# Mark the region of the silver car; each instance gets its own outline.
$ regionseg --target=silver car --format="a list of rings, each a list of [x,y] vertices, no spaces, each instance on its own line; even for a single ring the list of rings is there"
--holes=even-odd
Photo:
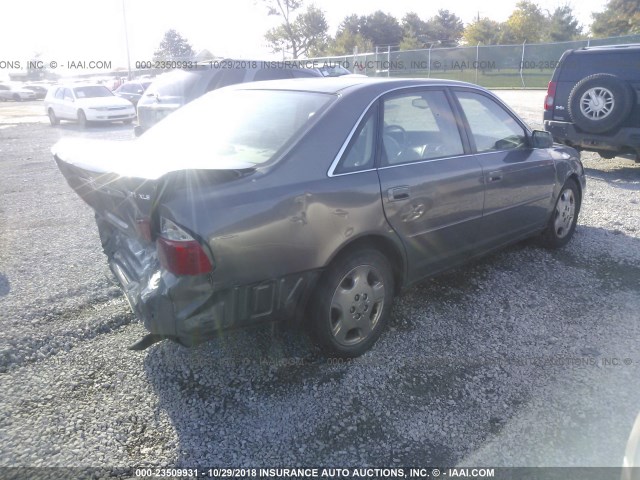
[[[0,84],[0,101],[5,101],[12,100],[18,102],[32,100],[36,100],[36,94],[34,91],[30,90],[19,84]]]
[[[394,296],[409,285],[504,246],[534,236],[551,249],[564,246],[574,233],[585,186],[583,167],[574,148],[553,145],[550,133],[530,130],[506,105],[485,89],[466,83],[438,80],[344,78],[300,79],[237,85],[211,92],[172,114],[133,142],[94,143],[63,140],[52,149],[57,163],[72,188],[95,210],[102,244],[112,270],[135,311],[150,333],[133,347],[141,349],[165,337],[189,346],[221,334],[228,329],[279,320],[303,323],[327,354],[348,357],[360,355],[374,344],[388,320]]]

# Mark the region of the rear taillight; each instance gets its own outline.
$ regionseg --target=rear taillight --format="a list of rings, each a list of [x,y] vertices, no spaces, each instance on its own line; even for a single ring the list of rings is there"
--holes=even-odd
[[[209,273],[213,270],[213,266],[209,258],[200,244],[188,233],[173,222],[165,218],[161,218],[161,227],[160,234],[157,240],[157,247],[158,255],[161,265],[166,269],[176,275],[196,275]]]
[[[549,110],[553,110],[554,106],[554,98],[556,94],[556,82],[550,82],[549,81],[548,86],[547,94],[545,98],[544,109],[545,111]]]

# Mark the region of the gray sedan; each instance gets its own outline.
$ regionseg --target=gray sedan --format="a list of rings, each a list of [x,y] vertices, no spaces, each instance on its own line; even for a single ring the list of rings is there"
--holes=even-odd
[[[327,354],[348,357],[360,355],[376,342],[389,318],[394,296],[411,284],[506,245],[534,236],[551,249],[564,246],[573,235],[585,186],[584,170],[575,149],[553,145],[549,133],[531,130],[492,93],[471,84],[440,80],[344,78],[300,79],[237,85],[214,91],[184,107],[132,142],[60,141],[53,149],[55,160],[71,187],[94,209],[104,252],[132,307],[150,333],[131,348],[142,349],[165,337],[190,346],[232,329],[277,320],[302,323]]]

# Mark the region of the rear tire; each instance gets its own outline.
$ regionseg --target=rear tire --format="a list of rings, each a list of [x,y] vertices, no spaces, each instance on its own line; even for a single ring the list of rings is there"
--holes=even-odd
[[[342,358],[353,358],[361,355],[373,346],[386,326],[390,315],[394,293],[394,279],[391,266],[387,258],[380,251],[371,248],[344,253],[334,260],[324,273],[309,308],[311,334],[324,353]]]
[[[634,102],[633,91],[629,84],[613,75],[600,73],[586,77],[576,84],[569,96],[569,114],[574,123],[585,132],[592,133],[603,133],[615,129],[630,115]]]
[[[547,226],[541,237],[541,243],[545,248],[554,249],[560,248],[566,245],[570,240],[574,234],[581,205],[581,199],[579,187],[575,180],[569,178],[561,189]]]

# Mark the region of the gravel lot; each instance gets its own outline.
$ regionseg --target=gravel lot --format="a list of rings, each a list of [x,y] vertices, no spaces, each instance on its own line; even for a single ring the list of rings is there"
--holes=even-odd
[[[624,159],[603,160],[594,154],[582,154],[589,180],[576,235],[564,250],[549,253],[529,241],[408,290],[395,304],[391,326],[371,352],[352,364],[336,364],[318,357],[305,336],[271,327],[228,335],[190,350],[165,340],[142,353],[125,350],[146,332],[129,309],[106,265],[91,211],[67,185],[52,160],[48,149],[61,137],[80,136],[127,140],[133,138],[131,126],[97,127],[82,132],[72,124],[51,128],[36,103],[0,105],[0,466],[130,467],[163,466],[291,467],[296,466],[619,466],[640,402],[640,165]],[[498,91],[532,125],[540,127],[543,92]]]

